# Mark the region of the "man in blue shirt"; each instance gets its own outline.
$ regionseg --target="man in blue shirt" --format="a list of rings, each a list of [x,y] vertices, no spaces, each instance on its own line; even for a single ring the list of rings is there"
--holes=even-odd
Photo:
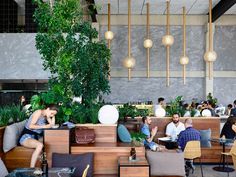
[[[184,131],[180,132],[177,142],[179,146],[182,150],[183,152],[188,141],[200,141],[200,132],[197,130],[193,128],[193,124],[192,119],[189,118],[185,120],[185,124],[184,124],[186,129]],[[186,168],[186,173],[189,174],[189,169],[193,169],[191,170],[194,171],[193,161],[191,160],[186,160],[185,164]]]
[[[151,123],[151,118],[147,117],[144,117],[142,118],[143,124],[141,128],[141,133],[145,134],[146,136],[146,140],[145,138],[144,143],[145,147],[147,147],[154,151],[156,151],[158,146],[153,140],[155,135],[156,135],[158,127],[157,129],[157,126],[153,128],[152,127],[151,133],[149,127]]]

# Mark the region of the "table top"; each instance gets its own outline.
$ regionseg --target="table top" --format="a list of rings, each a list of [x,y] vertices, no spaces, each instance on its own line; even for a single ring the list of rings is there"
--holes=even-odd
[[[7,177],[31,177],[35,176],[39,177],[44,176],[39,172],[42,172],[40,168],[17,168],[9,174],[8,173]],[[71,176],[74,172],[75,168],[50,168],[48,171],[48,177],[71,177]]]
[[[147,166],[149,165],[145,157],[137,157],[136,160],[129,160],[129,157],[127,156],[123,156],[125,157],[119,157],[118,162],[119,165],[122,166]]]
[[[214,142],[218,142],[223,144],[226,143],[233,143],[234,141],[234,139],[218,138],[211,138],[210,141]]]

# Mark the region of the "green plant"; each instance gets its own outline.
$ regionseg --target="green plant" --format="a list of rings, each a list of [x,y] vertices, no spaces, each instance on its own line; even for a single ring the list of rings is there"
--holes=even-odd
[[[83,20],[83,12],[79,0],[59,0],[55,1],[52,9],[49,4],[39,0],[35,0],[38,7],[35,12],[34,16],[38,26],[38,32],[36,36],[36,47],[41,55],[42,56],[44,69],[49,69],[52,75],[49,81],[49,90],[53,93],[51,96],[47,95],[48,99],[61,104],[60,115],[63,115],[64,122],[71,119],[81,122],[97,122],[97,116],[95,116],[99,107],[95,106],[100,103],[96,100],[100,95],[110,93],[110,89],[108,77],[109,75],[109,63],[111,55],[104,41],[98,41],[92,40],[98,37],[98,32],[92,27],[90,22]],[[75,110],[76,105],[73,105],[72,100],[73,96],[82,97],[81,105],[77,105],[79,109],[80,114],[83,107],[83,113],[77,118],[73,117],[78,115],[78,111]],[[41,95],[44,101],[47,100]]]
[[[132,143],[134,146],[138,146],[142,145],[142,143],[146,137],[146,135],[142,133],[138,132],[131,132],[131,135]]]
[[[182,105],[183,96],[177,96],[174,100],[170,100],[172,101],[166,106],[166,112],[168,116],[173,116],[174,113],[177,113],[181,116],[183,116],[185,112],[185,111]]]
[[[0,126],[5,126],[11,123],[22,121],[26,119],[27,117],[26,113],[24,112],[26,111],[22,111],[20,105],[10,105],[8,106],[0,107]]]
[[[217,98],[214,98],[211,93],[208,93],[207,98],[207,100],[213,104],[213,105],[217,105],[218,101]]]
[[[134,106],[128,103],[126,103],[122,106],[118,107],[119,111],[119,118],[123,119],[127,117],[129,117],[134,118],[137,114],[137,108]]]

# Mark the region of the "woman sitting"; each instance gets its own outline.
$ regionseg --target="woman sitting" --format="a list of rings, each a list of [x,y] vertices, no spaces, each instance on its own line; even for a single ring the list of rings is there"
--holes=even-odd
[[[43,147],[43,144],[38,140],[41,136],[42,138],[43,129],[47,128],[51,128],[54,124],[55,126],[55,115],[57,114],[58,110],[57,106],[52,104],[53,105],[49,105],[44,109],[40,110],[36,110],[30,117],[26,124],[22,133],[19,139],[19,143],[23,146],[29,148],[35,148],[35,149],[32,155],[31,160],[30,167],[33,168],[35,167],[37,160],[37,159],[41,152]]]
[[[224,137],[227,139],[234,139],[236,136],[236,117],[230,116],[227,120],[227,121],[224,125],[221,132],[220,136],[221,138]]]

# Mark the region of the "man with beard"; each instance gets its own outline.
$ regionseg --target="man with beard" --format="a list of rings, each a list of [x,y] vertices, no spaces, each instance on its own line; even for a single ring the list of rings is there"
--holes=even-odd
[[[178,136],[181,131],[185,130],[185,127],[183,123],[179,121],[179,115],[178,113],[174,113],[172,117],[172,122],[169,123],[166,128],[166,136],[171,137],[171,138],[174,142],[176,140]]]
[[[151,149],[151,150],[156,151],[158,146],[153,140],[156,134],[158,129],[156,125],[153,129],[152,127],[151,133],[149,127],[151,123],[151,119],[150,117],[146,117],[146,116],[142,118],[143,124],[141,128],[141,133],[145,134],[146,135],[146,139],[144,141],[144,146]]]

